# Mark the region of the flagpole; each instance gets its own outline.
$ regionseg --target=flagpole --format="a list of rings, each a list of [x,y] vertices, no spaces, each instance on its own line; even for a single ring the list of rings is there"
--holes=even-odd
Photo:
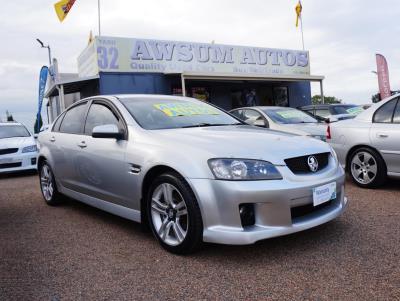
[[[98,0],[98,31],[100,37],[101,35],[101,26],[100,11],[100,0]]]
[[[305,50],[304,41],[303,29],[302,16],[300,16],[300,23],[301,31],[302,39],[302,43],[303,51]]]

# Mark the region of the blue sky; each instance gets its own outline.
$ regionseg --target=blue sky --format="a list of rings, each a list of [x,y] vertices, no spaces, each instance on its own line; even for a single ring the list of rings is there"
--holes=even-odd
[[[120,0],[106,1],[102,0],[102,35],[202,42],[210,42],[214,39],[215,43],[278,48],[301,49],[300,29],[296,29],[294,7],[298,1],[292,0],[269,1],[265,0],[202,0],[150,0],[142,1]],[[392,89],[400,89],[399,79],[400,75],[400,21],[400,2],[393,0],[374,1],[370,0],[333,1],[303,0],[303,18],[305,45],[310,52],[311,74],[325,76],[325,94],[335,96],[349,103],[370,103],[370,96],[378,90],[376,76],[371,71],[376,69],[375,60],[375,53],[381,53],[386,56],[388,62]],[[47,53],[45,49],[41,49],[35,39],[39,38],[46,43],[50,43],[54,57],[59,60],[60,72],[77,72],[77,57],[86,45],[90,30],[97,33],[97,0],[77,0],[63,24],[58,21],[53,7],[54,1],[43,0],[35,1],[20,0],[3,2],[0,14],[0,36],[2,42],[0,48],[0,116],[4,115],[6,109],[15,112],[35,111],[37,102],[39,69],[42,65],[47,63]],[[313,93],[319,93],[319,87],[313,85]]]

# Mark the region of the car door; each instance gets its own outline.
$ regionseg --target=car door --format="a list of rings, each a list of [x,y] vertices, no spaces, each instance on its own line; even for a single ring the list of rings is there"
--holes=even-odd
[[[77,155],[80,149],[79,145],[84,137],[83,132],[84,122],[87,110],[87,102],[81,102],[67,110],[57,121],[54,126],[49,138],[49,142],[52,158],[52,162],[51,162],[54,174],[58,180],[64,187],[75,191],[79,189],[79,179],[77,176],[77,169],[79,166],[76,160]],[[57,123],[59,119],[61,123]]]
[[[373,117],[373,122],[370,131],[370,139],[372,143],[372,146],[379,150],[385,161],[387,166],[388,172],[400,173],[400,98],[395,98],[382,106],[376,111]]]
[[[79,175],[81,183],[81,192],[93,197],[127,207],[131,207],[133,194],[134,180],[130,172],[130,167],[126,160],[127,139],[128,135],[127,128],[122,117],[116,108],[109,102],[105,100],[94,100],[91,104],[87,115],[84,130],[85,135],[82,141],[85,145],[80,150],[77,160],[79,163]],[[121,133],[123,133],[124,138],[120,139],[110,138],[92,138],[92,132],[94,127],[102,125],[109,125],[111,124],[116,125]]]

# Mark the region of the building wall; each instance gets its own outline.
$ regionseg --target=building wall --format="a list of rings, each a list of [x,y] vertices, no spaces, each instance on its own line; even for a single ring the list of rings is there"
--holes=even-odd
[[[288,82],[289,92],[289,105],[296,108],[300,106],[309,105],[311,104],[311,86],[310,82],[300,81],[298,82]]]
[[[170,82],[166,76],[162,74],[134,73],[100,73],[100,94],[104,95],[115,94],[171,94],[171,89]]]

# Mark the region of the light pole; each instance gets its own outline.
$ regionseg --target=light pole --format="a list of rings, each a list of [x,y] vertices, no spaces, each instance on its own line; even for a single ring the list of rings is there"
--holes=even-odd
[[[49,45],[45,46],[43,42],[39,39],[38,38],[36,39],[37,41],[41,46],[41,48],[47,48],[48,50],[49,65],[49,69],[52,64],[51,51],[51,49]]]

